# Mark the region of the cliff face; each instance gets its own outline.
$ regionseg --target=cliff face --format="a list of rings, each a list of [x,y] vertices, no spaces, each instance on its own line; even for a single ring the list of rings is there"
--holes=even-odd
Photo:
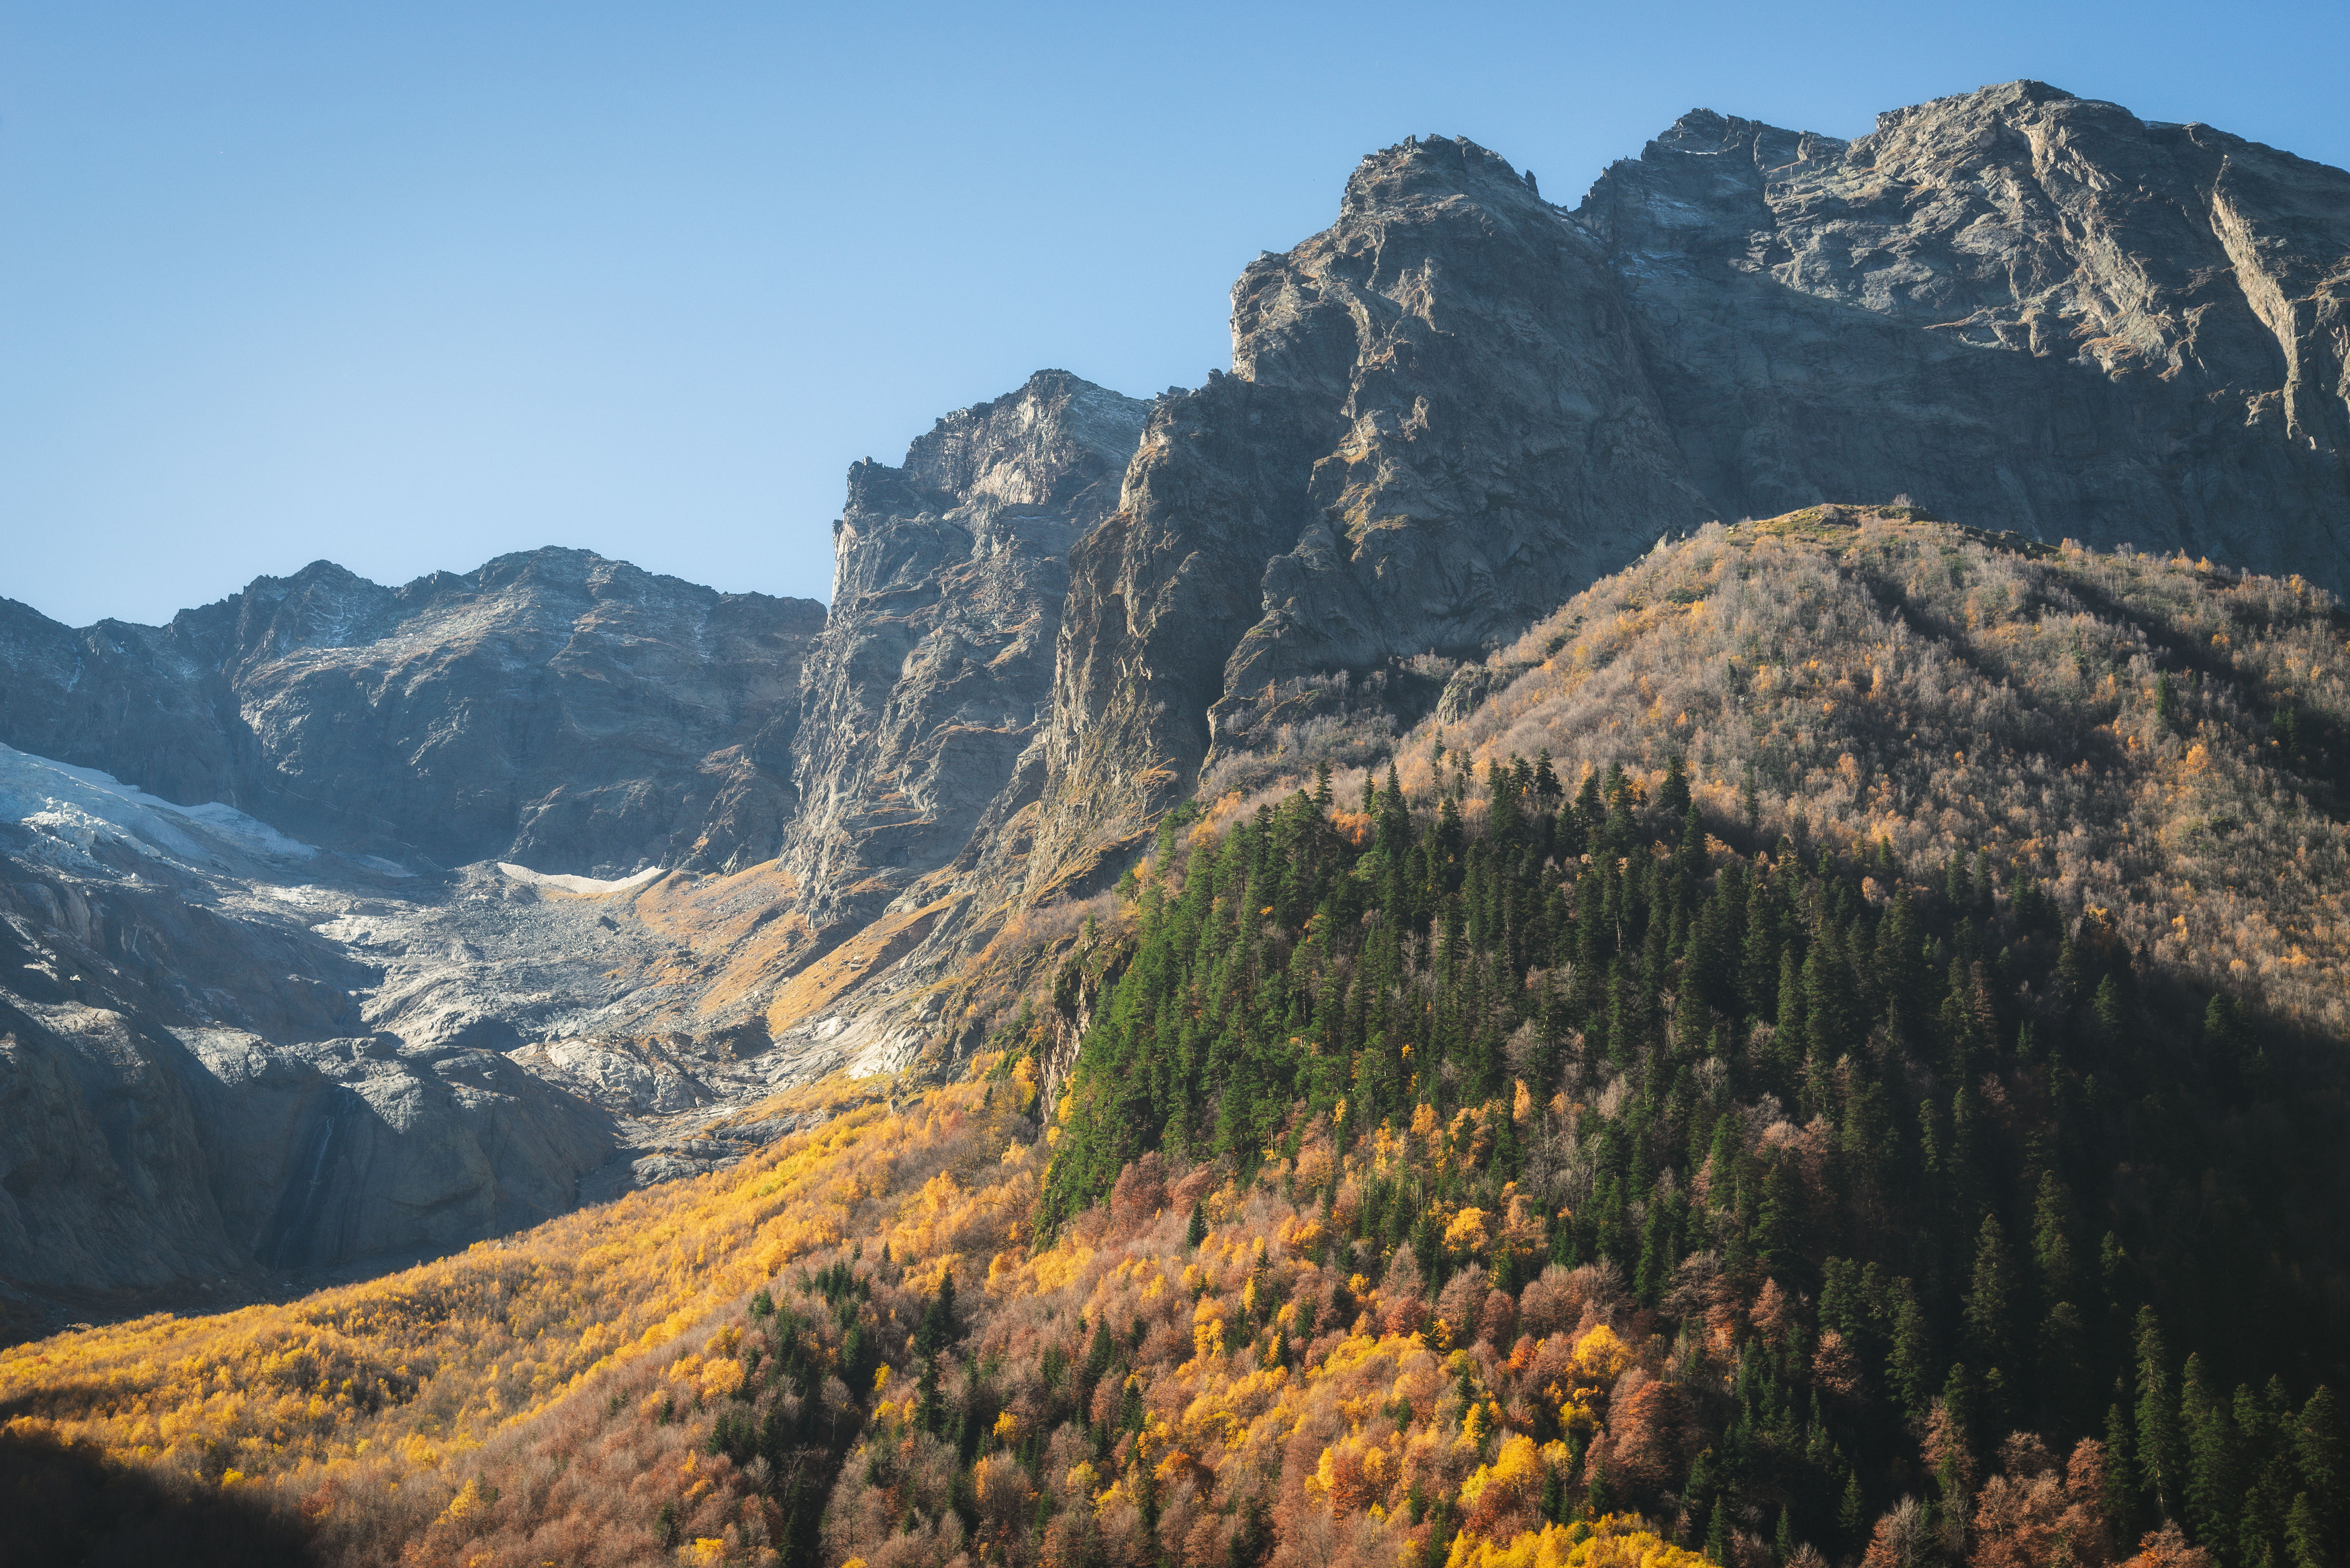
[[[1280,701],[1284,683],[1333,671],[1368,674],[1410,653],[1475,654],[1667,530],[1691,527],[1708,516],[1705,500],[1682,472],[1601,244],[1492,154],[1464,141],[1409,143],[1366,160],[1348,183],[1337,224],[1286,254],[1253,263],[1234,289],[1234,374],[1158,405],[1127,479],[1121,510],[1077,549],[1057,676],[1049,760],[1062,786],[1041,840],[1056,859],[1087,836],[1131,830],[1185,787],[1210,747]]]
[[[1849,143],[1699,111],[1602,176],[1575,214],[1605,246],[1687,473],[1719,516],[1767,515],[1837,496],[1912,495],[1920,504],[1981,526],[2171,551],[2350,587],[2350,174],[2198,125],[2148,124],[2117,107],[2022,81],[1882,115],[1874,132]]]
[[[916,879],[962,850],[987,804],[1004,787],[1047,711],[1072,544],[1118,506],[1119,480],[1141,430],[1146,405],[1058,371],[1043,371],[1013,394],[949,415],[912,444],[901,467],[863,462],[850,470],[847,503],[835,527],[836,566],[832,619],[806,659],[802,723],[792,753],[801,807],[782,851],[810,920],[821,929],[877,914]]]
[[[1026,886],[1058,888],[1180,795],[1220,751],[1268,744],[1269,719],[1293,708],[1286,683],[1369,671],[1416,651],[1470,658],[1668,533],[1835,498],[1898,496],[1985,527],[2188,553],[2350,585],[2350,175],[2199,127],[2147,125],[2119,108],[2018,82],[1893,113],[1853,143],[1697,112],[1604,177],[1574,213],[1546,203],[1498,157],[1463,140],[1410,141],[1364,160],[1330,231],[1246,269],[1234,291],[1234,374],[1156,406],[1116,514],[1076,548],[1046,749],[1051,769]]]
[[[437,574],[390,589],[323,562],[149,628],[111,622],[73,632],[16,603],[0,604],[0,741],[36,754],[100,769],[178,803],[226,802],[320,844],[451,865],[503,855],[545,871],[595,874],[655,864],[723,867],[770,858],[792,810],[788,747],[798,719],[798,657],[823,626],[823,607],[806,601],[720,593],[582,552],[552,549],[503,557],[468,575]]]
[[[337,940],[330,916],[359,916],[386,936],[396,879],[344,865],[217,804],[188,812],[0,747],[0,1317],[13,1294],[208,1289],[221,1277],[442,1251],[565,1211],[616,1147],[612,1116],[538,1080],[496,1049],[512,1032],[463,1025],[433,1031],[412,1005],[405,1035],[378,1027],[368,999],[397,949],[384,940]]]

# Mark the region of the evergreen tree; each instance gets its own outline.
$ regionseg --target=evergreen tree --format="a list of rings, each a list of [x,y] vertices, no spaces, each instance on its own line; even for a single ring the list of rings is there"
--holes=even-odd
[[[1891,1349],[1887,1364],[1887,1376],[1905,1413],[1913,1422],[1925,1419],[1932,1389],[1932,1358],[1925,1315],[1910,1281],[1905,1277],[1893,1282],[1894,1309]]]
[[[2075,1301],[2077,1287],[2067,1216],[2068,1205],[2063,1186],[2053,1170],[2042,1172],[2034,1204],[2033,1254],[2037,1287],[2042,1301],[2049,1303]]]
[[[1683,758],[1676,753],[1668,759],[1666,777],[1659,790],[1656,805],[1669,821],[1679,823],[1691,806],[1692,799]]]
[[[2002,1231],[1995,1215],[1985,1218],[1979,1231],[1970,1285],[1962,1305],[1968,1353],[1977,1363],[1991,1370],[2013,1368],[2012,1316],[2015,1295]]]
[[[2125,1028],[2121,988],[2116,976],[2109,972],[2099,982],[2092,1005],[2100,1039],[2109,1046],[2119,1044]]]
[[[2142,1489],[2134,1459],[2135,1438],[2129,1412],[2119,1397],[2109,1407],[2106,1428],[2106,1477],[2103,1501],[2105,1515],[2116,1541],[2136,1541],[2143,1517],[2140,1502]],[[2116,1381],[2116,1395],[2124,1395],[2126,1390]]]
[[[2236,1541],[2239,1511],[2246,1486],[2229,1406],[2206,1386],[2200,1354],[2189,1354],[2184,1367],[2179,1428],[2185,1441],[2184,1508],[2189,1531],[2198,1542],[2217,1550],[2231,1550]]]
[[[2350,1545],[2345,1528],[2345,1513],[2350,1513],[2350,1441],[2346,1441],[2335,1397],[2328,1386],[2319,1386],[2300,1412],[2293,1445],[2302,1484],[2311,1499],[2311,1520],[2315,1533],[2312,1537],[2329,1555],[2325,1560],[2337,1563]]]
[[[2177,1402],[2173,1393],[2160,1327],[2152,1306],[2141,1307],[2137,1323],[2136,1349],[2137,1370],[2136,1452],[2139,1480],[2158,1516],[2173,1518],[2180,1500],[2181,1456],[2177,1427]]]

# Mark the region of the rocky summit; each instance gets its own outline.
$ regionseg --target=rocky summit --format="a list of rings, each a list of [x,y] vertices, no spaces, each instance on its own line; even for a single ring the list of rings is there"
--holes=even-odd
[[[2350,174],[2228,135],[2019,81],[1888,113],[1852,141],[1696,110],[1564,206],[1473,140],[1415,137],[1363,159],[1326,231],[1248,265],[1233,288],[1232,370],[1143,402],[1057,370],[941,420],[895,464],[856,463],[837,522],[832,604],[715,592],[578,550],[545,549],[387,588],[323,562],[155,626],[67,628],[0,600],[7,965],[0,980],[0,1282],[55,1303],[74,1287],[148,1290],[449,1248],[660,1176],[712,1168],[787,1123],[759,1108],[772,1092],[842,1067],[870,1071],[967,1054],[1044,980],[1039,953],[1127,870],[1179,804],[1252,790],[1312,758],[1369,767],[1417,722],[1463,723],[1534,654],[1500,652],[1581,589],[1702,525],[1854,500],[1957,520],[1990,535],[2152,550],[2350,589]]]
[[[409,865],[456,865],[501,855],[553,873],[627,873],[653,864],[722,867],[770,858],[788,814],[788,756],[799,710],[798,659],[824,625],[824,607],[811,601],[721,593],[577,550],[543,549],[387,589],[324,561],[151,628],[109,621],[72,631],[13,601],[0,601],[0,740],[28,753],[104,771],[174,803],[229,803],[307,838]]]
[[[1049,878],[1090,843],[1120,841],[1186,790],[1211,750],[1283,703],[1284,685],[1347,670],[1358,680],[1416,652],[1468,659],[1664,535],[1846,497],[1901,498],[1985,528],[2166,550],[2350,587],[2350,174],[2198,126],[2160,125],[2027,81],[1893,112],[1854,142],[1696,111],[1602,177],[1575,209],[1550,205],[1500,157],[1465,140],[1413,140],[1363,160],[1329,231],[1249,266],[1234,288],[1234,373],[1156,405],[1116,515],[1078,550],[1055,702]]]

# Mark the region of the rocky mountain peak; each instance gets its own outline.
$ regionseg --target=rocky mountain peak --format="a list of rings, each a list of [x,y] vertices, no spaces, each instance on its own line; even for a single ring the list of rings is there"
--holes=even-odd
[[[1098,483],[1106,472],[1122,472],[1135,444],[1135,401],[1058,369],[1039,370],[1021,389],[998,399],[949,414],[910,445],[903,467],[910,479],[925,489],[951,496],[958,504],[1048,506],[1066,504],[1074,491]]]
[[[1757,175],[1766,180],[1808,161],[1841,155],[1847,144],[1840,140],[1806,131],[1793,131],[1762,122],[1700,108],[1679,118],[1667,131],[1648,143],[1641,155],[1644,162],[1677,157],[1722,161],[1747,166],[1735,171],[1724,171],[1723,177],[1743,188],[1752,184]]]
[[[1341,203],[1339,223],[1342,227],[1351,219],[1395,214],[1399,211],[1463,198],[1486,203],[1503,211],[1541,204],[1539,196],[1506,158],[1463,137],[1413,138],[1364,157],[1348,179]]]
[[[874,914],[966,846],[987,805],[1008,786],[1048,707],[1072,546],[1119,504],[1119,483],[1140,438],[1148,405],[1051,369],[1003,397],[950,413],[911,444],[901,467],[862,462],[849,471],[847,503],[836,524],[834,615],[806,668],[804,723],[793,745],[801,805],[782,853],[811,923],[823,929]]]
[[[578,549],[549,548],[503,556],[467,574],[435,573],[391,589],[325,561],[177,616],[168,629],[116,625],[74,632],[16,605],[0,618],[0,743],[114,774],[178,804],[230,803],[316,843],[425,864],[452,865],[500,856],[555,873],[595,873],[772,856],[789,812],[788,743],[798,715],[798,651],[823,628],[824,607],[810,601],[720,593]]]

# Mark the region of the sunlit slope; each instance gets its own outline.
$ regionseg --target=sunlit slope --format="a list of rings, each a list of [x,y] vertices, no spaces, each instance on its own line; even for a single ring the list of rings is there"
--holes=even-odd
[[[1035,1192],[1015,1096],[1034,1092],[1019,1083],[945,1087],[894,1113],[881,1085],[837,1082],[785,1096],[775,1114],[832,1109],[832,1120],[723,1174],[665,1185],[412,1271],[288,1303],[207,1317],[160,1317],[65,1335],[0,1353],[0,1403],[13,1441],[51,1438],[86,1445],[177,1488],[242,1490],[297,1513],[337,1561],[397,1561],[401,1542],[441,1515],[470,1478],[497,1488],[552,1441],[634,1456],[649,1433],[662,1452],[692,1449],[682,1428],[635,1406],[635,1391],[669,1364],[698,1324],[738,1310],[753,1287],[852,1237],[942,1266],[978,1248],[977,1273],[994,1249],[1010,1243]],[[650,1479],[629,1461],[630,1486],[657,1492],[642,1510],[599,1521],[621,1560],[651,1543],[662,1501],[696,1517],[740,1503],[668,1469]],[[613,1407],[613,1388],[632,1390],[625,1409]]]
[[[1866,856],[1882,841],[1911,867],[1979,856],[2002,884],[2019,871],[2043,880],[2070,911],[2102,910],[2125,943],[2332,1029],[2350,1028],[2350,841],[2341,820],[2350,770],[2350,622],[2323,589],[2183,560],[2053,547],[1869,509],[1827,507],[1697,535],[1594,587],[1494,658],[1510,681],[1450,732],[1426,724],[1400,748],[1406,788],[1428,787],[1431,742],[1444,744],[1448,767],[1549,748],[1562,777],[1620,762],[1657,783],[1671,755],[1682,756],[1710,828],[1761,848],[1788,835],[1802,847]]]
[[[1003,948],[962,982],[1001,1000],[994,1052],[947,1085],[824,1085],[757,1114],[830,1108],[832,1119],[725,1174],[659,1189],[402,1275],[283,1306],[72,1334],[0,1355],[6,1440],[63,1478],[16,1516],[119,1543],[132,1504],[228,1553],[359,1563],[775,1563],[795,1568],[1680,1568],[1930,1561],[2041,1564],[2335,1562],[2350,1542],[2338,1387],[2350,1200],[2343,1005],[2345,627],[2323,594],[2189,563],[2035,547],[1914,518],[1825,509],[1669,545],[1582,596],[1492,660],[1479,701],[1405,737],[1396,768],[1222,799],[1170,820],[1119,891],[1029,921],[1053,961]],[[821,986],[890,956],[846,947]],[[1082,1034],[1069,1083],[1038,1083]]]

